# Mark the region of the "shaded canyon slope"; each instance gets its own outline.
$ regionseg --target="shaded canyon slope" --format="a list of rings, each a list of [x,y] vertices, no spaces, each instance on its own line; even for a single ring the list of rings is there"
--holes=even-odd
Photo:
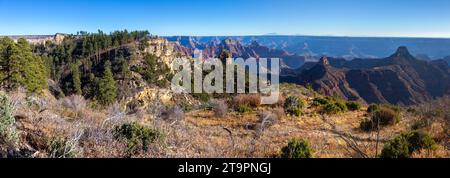
[[[421,103],[439,97],[450,94],[450,69],[444,60],[438,60],[430,62],[419,60],[410,54],[406,47],[400,47],[394,54],[389,57],[381,59],[357,59],[349,61],[343,59],[322,57],[318,63],[307,63],[298,70],[290,72],[290,76],[283,76],[281,80],[285,82],[291,82],[303,85],[312,85],[313,88],[327,95],[338,95],[350,100],[361,100],[370,103],[387,103],[409,105]]]

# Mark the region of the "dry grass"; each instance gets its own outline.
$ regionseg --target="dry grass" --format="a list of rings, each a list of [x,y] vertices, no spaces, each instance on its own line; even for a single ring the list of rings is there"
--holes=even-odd
[[[156,116],[162,112],[160,106],[134,113],[126,113],[124,105],[116,104],[107,109],[101,110],[92,110],[87,106],[77,118],[66,113],[74,112],[75,108],[71,107],[61,108],[56,100],[47,100],[50,102],[37,102],[47,109],[43,110],[24,104],[18,104],[17,110],[18,120],[18,128],[21,132],[21,147],[28,148],[33,151],[33,157],[48,157],[46,146],[48,139],[54,136],[60,136],[73,141],[78,157],[123,157],[127,146],[125,142],[115,139],[111,132],[114,126],[129,122],[136,121],[148,127],[160,130],[165,136],[161,143],[152,144],[147,152],[142,152],[132,157],[186,157],[190,158],[207,157],[229,158],[242,157],[278,157],[281,148],[285,146],[289,140],[296,138],[309,140],[315,157],[321,158],[374,157],[380,153],[384,143],[395,135],[408,130],[419,121],[423,119],[424,115],[408,112],[402,114],[402,119],[398,124],[385,127],[381,129],[377,138],[377,132],[364,132],[359,127],[361,120],[369,115],[364,111],[352,111],[329,116],[320,115],[316,107],[307,107],[301,111],[305,114],[299,117],[285,116],[281,107],[257,107],[254,112],[240,114],[232,112],[221,115],[221,119],[217,119],[217,112],[205,110],[195,110],[185,114],[184,119],[177,119],[177,122],[168,122],[161,117]],[[430,123],[424,125],[421,129],[430,133],[437,141],[439,145],[438,150],[415,153],[412,157],[449,157],[448,140],[449,131],[445,113],[438,119],[430,119]],[[290,86],[281,90],[290,96],[297,96],[305,100],[307,106],[311,105],[312,95],[308,90],[299,87]],[[251,101],[257,97],[243,96],[237,97],[240,104]],[[20,98],[20,94],[16,94],[14,98]]]
[[[240,94],[242,95],[235,96],[233,99],[233,106],[237,106],[244,105],[254,108],[261,106],[261,96],[258,94]]]

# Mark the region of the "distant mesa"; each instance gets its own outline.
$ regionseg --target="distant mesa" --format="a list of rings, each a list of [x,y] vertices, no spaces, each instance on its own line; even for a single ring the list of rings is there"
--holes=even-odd
[[[65,37],[69,34],[59,33],[54,34],[56,35],[23,35],[7,36],[9,37],[15,41],[16,41],[21,38],[22,38],[26,39],[30,44],[38,45],[36,44],[44,44],[49,41],[53,43],[60,44],[64,41]]]

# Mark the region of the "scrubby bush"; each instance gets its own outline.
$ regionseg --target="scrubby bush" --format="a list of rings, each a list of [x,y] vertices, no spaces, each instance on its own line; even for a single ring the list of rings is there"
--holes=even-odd
[[[288,145],[282,148],[282,153],[281,157],[284,158],[312,158],[313,156],[313,151],[310,147],[310,146],[309,142],[305,140],[294,139],[290,141],[289,141]]]
[[[410,152],[408,144],[408,139],[403,136],[398,136],[396,137],[385,144],[381,153],[381,157],[384,158],[409,158],[410,156]]]
[[[149,144],[153,143],[163,138],[163,134],[158,130],[153,129],[143,126],[136,122],[134,122],[130,123],[124,124],[120,126],[116,126],[113,131],[113,134],[116,139],[126,139],[127,143],[127,156],[131,156],[137,153],[142,150],[147,152]]]
[[[366,119],[362,120],[360,124],[360,128],[365,131],[371,131],[375,130],[379,127],[383,127],[397,124],[400,120],[400,113],[388,108],[381,107],[379,109],[372,113],[372,115],[370,119]]]
[[[432,122],[430,120],[426,119],[420,119],[422,120],[418,120],[413,123],[411,127],[411,129],[416,130],[421,129],[426,127],[431,126]]]
[[[335,102],[335,105],[340,108],[340,112],[344,112],[348,111],[348,109],[345,103],[340,101],[336,101],[338,102]]]
[[[345,103],[347,104],[346,105],[348,109],[348,110],[353,111],[355,111],[360,110],[361,106],[361,104],[357,102],[353,101],[349,101]]]
[[[259,119],[258,121],[261,126],[262,129],[267,128],[279,122],[279,121],[282,116],[279,112],[275,111],[273,112],[267,111],[262,112],[258,113],[258,117]]]
[[[373,112],[377,111],[382,108],[387,108],[399,113],[400,111],[401,113],[401,108],[397,106],[390,104],[373,104],[369,105],[369,106],[367,110],[368,113],[375,113]]]
[[[383,108],[381,108],[373,113],[372,118],[372,122],[377,125],[379,121],[379,125],[384,126],[393,125],[399,122],[400,120],[400,113],[397,112],[391,109],[382,107]]]
[[[302,114],[301,110],[304,106],[304,102],[300,99],[299,98],[294,96],[287,97],[284,103],[284,109],[286,113],[295,116],[300,116]]]
[[[321,113],[332,114],[336,114],[348,111],[348,108],[346,103],[340,100],[334,99],[325,99],[330,102],[327,103],[329,104],[324,105],[321,110],[323,112]]]
[[[174,107],[167,108],[162,110],[160,117],[164,120],[172,122],[176,122],[184,119],[185,118],[185,114],[182,108],[178,106],[174,106]]]
[[[206,93],[193,93],[192,96],[196,99],[206,103],[207,102],[209,101],[211,97],[210,94]]]
[[[342,108],[335,104],[336,103],[331,103],[326,105],[325,105],[323,109],[321,110],[325,113],[330,114],[336,114],[342,112]]]
[[[238,105],[236,106],[235,107],[235,111],[239,113],[245,113],[253,111],[251,110],[253,109],[246,105]]]
[[[179,105],[180,108],[185,112],[189,112],[193,110],[193,105],[188,102],[184,101],[182,101]]]
[[[215,116],[219,118],[222,118],[226,116],[228,112],[228,106],[226,102],[222,100],[221,100],[214,99],[209,102],[210,107],[214,113]]]
[[[260,95],[256,94],[240,94],[242,95],[238,95],[233,98],[233,103],[235,106],[240,105],[246,105],[250,107],[255,108],[259,107],[261,104],[261,99]]]
[[[360,122],[360,129],[367,132],[374,130],[377,126],[374,126],[374,125],[371,119],[365,118]]]
[[[376,111],[380,108],[380,105],[376,104],[373,104],[369,105],[369,106],[367,110],[368,113],[372,113]]]
[[[2,92],[0,92],[0,144],[14,145],[17,142],[18,138],[15,125],[16,121],[14,117],[14,107],[9,97],[6,93]]]
[[[324,106],[330,103],[331,103],[328,99],[324,98],[314,98],[312,104],[312,106],[318,107],[320,106]]]
[[[436,144],[432,137],[429,134],[417,131],[413,131],[411,132],[403,133],[395,137],[384,145],[381,155],[382,158],[409,158],[413,153],[422,149],[427,149],[429,150],[434,149]]]
[[[87,101],[85,100],[83,96],[77,95],[72,95],[67,97],[59,99],[60,104],[66,108],[71,110],[74,112],[75,112],[76,117],[85,109],[87,105]]]
[[[407,132],[407,136],[410,148],[410,151],[414,152],[415,151],[420,151],[418,150],[425,149],[430,150],[435,148],[436,143],[434,139],[428,134],[423,132],[417,131],[413,131],[408,133]]]
[[[400,113],[402,111],[401,107],[387,103],[383,104],[381,104],[380,107],[383,108],[388,108],[398,113]]]
[[[61,137],[54,137],[50,139],[49,140],[47,144],[47,150],[49,153],[49,157],[52,158],[75,158],[77,154],[76,146],[65,138]]]

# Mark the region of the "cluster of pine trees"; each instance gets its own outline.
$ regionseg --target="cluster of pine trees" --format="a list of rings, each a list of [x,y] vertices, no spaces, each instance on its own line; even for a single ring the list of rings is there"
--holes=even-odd
[[[149,35],[149,31],[118,31],[107,34],[99,30],[97,33],[80,32],[76,35],[68,35],[61,44],[57,44],[50,42],[42,44],[31,46],[25,39],[21,39],[16,42],[8,38],[4,38],[0,39],[0,61],[1,65],[0,74],[1,84],[2,88],[12,89],[22,85],[31,93],[39,92],[47,88],[48,79],[55,81],[61,89],[59,93],[53,93],[59,96],[66,96],[74,94],[83,96],[89,99],[95,100],[104,105],[108,105],[114,103],[118,97],[118,87],[116,81],[120,80],[126,81],[131,79],[132,72],[136,72],[142,75],[145,81],[151,84],[162,86],[167,86],[167,82],[170,77],[170,69],[154,56],[149,54],[145,55],[143,60],[144,65],[136,68],[129,68],[130,61],[137,58],[137,50],[143,50],[148,45],[147,38]]]
[[[148,31],[136,31],[128,32],[127,30],[121,31],[117,31],[107,34],[99,30],[97,33],[80,32],[75,36],[69,36],[61,45],[51,44],[46,44],[45,48],[37,47],[39,49],[46,49],[40,54],[48,56],[49,67],[52,74],[51,78],[59,83],[62,88],[64,95],[73,94],[82,95],[89,99],[93,99],[104,105],[108,105],[114,102],[117,97],[117,80],[129,80],[131,75],[131,71],[128,63],[135,58],[136,51],[135,46],[145,43],[149,33]]]
[[[38,93],[47,88],[47,84],[48,72],[47,68],[45,64],[45,59],[38,55],[32,54],[32,49],[28,42],[24,39],[20,39],[16,42],[9,38],[5,37],[0,39],[0,80],[2,88],[5,88],[11,90],[21,86],[25,87],[29,93]]]

